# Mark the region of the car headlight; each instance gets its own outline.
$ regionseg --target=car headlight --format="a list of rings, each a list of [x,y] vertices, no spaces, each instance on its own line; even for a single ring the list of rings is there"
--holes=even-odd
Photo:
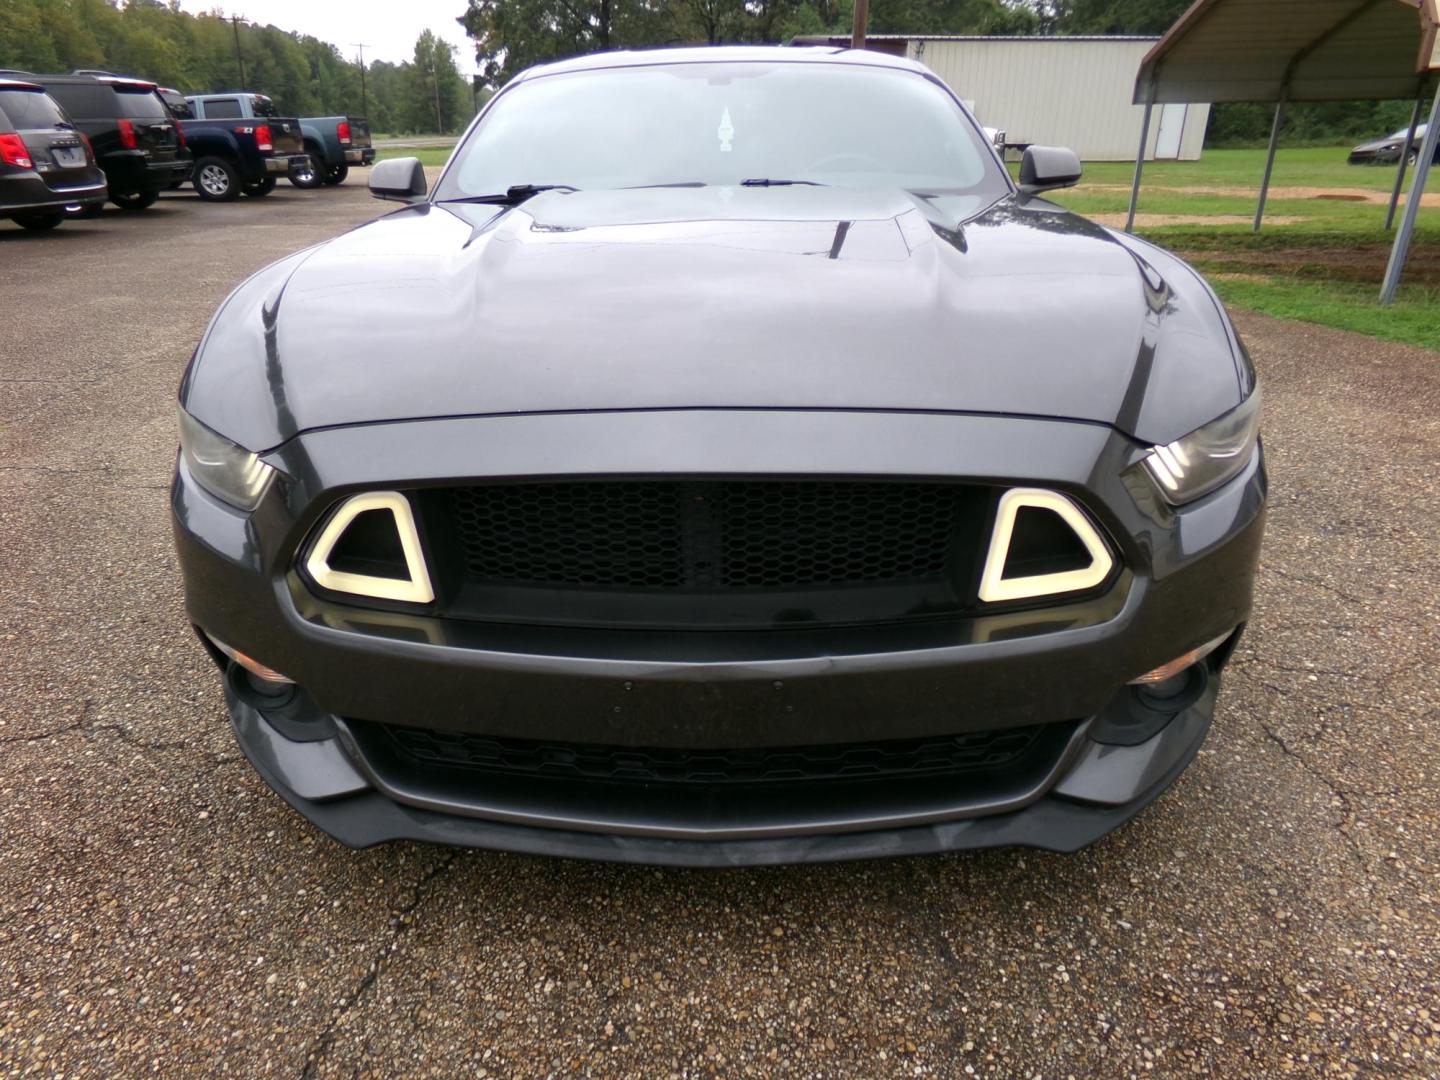
[[[275,473],[273,468],[260,460],[258,456],[209,429],[182,408],[178,412],[181,454],[190,473],[206,491],[225,502],[242,510],[253,510],[264,494]]]
[[[1243,470],[1253,455],[1258,438],[1261,413],[1261,393],[1258,385],[1246,400],[1237,407],[1213,421],[1170,443],[1155,447],[1141,462],[1157,484],[1166,501],[1172,505],[1188,503],[1218,488]]]

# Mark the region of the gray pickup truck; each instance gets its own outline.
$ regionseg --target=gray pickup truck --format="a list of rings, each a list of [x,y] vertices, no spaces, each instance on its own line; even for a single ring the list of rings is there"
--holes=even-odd
[[[350,116],[300,118],[305,150],[310,162],[309,168],[302,168],[291,173],[290,180],[297,187],[312,188],[324,184],[336,185],[345,181],[350,165],[372,165],[377,153],[372,145],[369,124],[365,118]]]
[[[375,158],[368,121],[363,117],[339,116],[299,118],[305,160],[289,171],[289,178],[296,187],[315,188],[323,184],[338,185],[346,179],[350,165],[371,165]],[[186,101],[196,117],[218,115],[247,119],[273,109],[267,97],[249,91],[186,96]]]

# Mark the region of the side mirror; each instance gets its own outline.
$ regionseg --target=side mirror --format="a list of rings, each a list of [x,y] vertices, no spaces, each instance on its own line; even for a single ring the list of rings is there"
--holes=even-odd
[[[381,161],[372,168],[368,184],[371,196],[384,200],[414,202],[424,198],[429,190],[423,167],[418,158],[408,157]]]
[[[1071,149],[1056,147],[1030,146],[1024,151],[1020,167],[1019,184],[1021,191],[1027,194],[1073,186],[1081,179],[1082,167],[1078,157]]]

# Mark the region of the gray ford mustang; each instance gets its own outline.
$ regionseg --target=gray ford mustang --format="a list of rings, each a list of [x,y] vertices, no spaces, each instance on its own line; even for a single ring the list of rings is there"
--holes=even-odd
[[[401,838],[614,860],[714,866],[836,859],[1018,844],[1073,851],[1124,822],[1169,785],[1195,755],[1212,720],[1221,672],[1248,617],[1266,497],[1255,373],[1220,303],[1193,270],[1166,252],[1073,215],[1036,194],[1079,179],[1073,153],[1032,146],[1015,184],[963,104],[921,65],[868,52],[727,47],[589,56],[525,72],[496,96],[463,138],[432,191],[413,159],[377,165],[371,192],[405,204],[370,224],[272,264],[235,289],[211,322],[183,379],[172,511],[190,619],[221,673],[238,742],[259,774],[306,819],[350,846]]]

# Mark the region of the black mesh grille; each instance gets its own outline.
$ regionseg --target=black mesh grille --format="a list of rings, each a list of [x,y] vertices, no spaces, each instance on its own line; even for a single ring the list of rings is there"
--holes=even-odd
[[[966,488],[940,484],[807,481],[735,481],[701,482],[629,481],[500,485],[451,489],[450,510],[468,578],[535,587],[705,591],[745,589],[786,590],[933,580],[949,575]]]
[[[471,734],[372,724],[363,727],[383,733],[397,751],[415,765],[548,778],[620,783],[713,785],[722,784],[794,783],[957,775],[996,770],[1015,763],[1031,749],[1045,728],[1041,726],[973,733],[929,739],[771,749],[699,750],[618,747],[512,740]]]

